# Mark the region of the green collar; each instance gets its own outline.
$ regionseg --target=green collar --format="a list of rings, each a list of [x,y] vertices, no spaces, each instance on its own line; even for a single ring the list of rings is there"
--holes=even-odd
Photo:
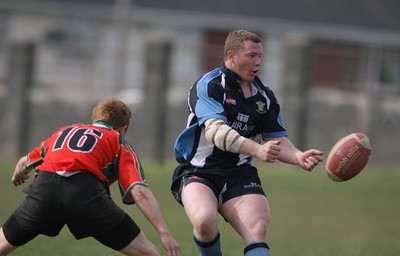
[[[108,124],[103,121],[96,121],[95,124],[99,124],[107,127],[111,129],[113,129],[113,126]]]

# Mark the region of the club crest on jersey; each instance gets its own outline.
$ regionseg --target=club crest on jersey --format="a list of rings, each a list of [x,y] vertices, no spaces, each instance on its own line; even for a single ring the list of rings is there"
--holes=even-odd
[[[227,104],[236,105],[236,100],[229,96],[226,100],[226,102]]]
[[[265,103],[261,101],[257,101],[256,103],[257,107],[256,111],[261,114],[265,114],[266,112],[265,107]]]

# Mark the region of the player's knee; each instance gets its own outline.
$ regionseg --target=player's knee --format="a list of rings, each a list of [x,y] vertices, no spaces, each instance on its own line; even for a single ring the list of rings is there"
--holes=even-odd
[[[269,222],[268,219],[259,219],[254,226],[253,231],[253,233],[257,235],[257,237],[264,238],[266,237],[267,227]]]
[[[206,222],[202,222],[195,226],[196,232],[199,237],[205,240],[209,240],[213,238],[215,235],[217,230],[217,226],[213,223]]]
[[[197,220],[194,224],[195,231],[198,238],[205,240],[209,240],[215,237],[216,234],[218,229],[217,223],[217,219],[215,217],[215,219],[211,217],[209,218],[201,218]]]
[[[216,212],[205,210],[198,211],[194,214],[191,215],[191,221],[197,233],[202,236],[214,235],[214,237],[216,233],[218,222],[218,216]]]

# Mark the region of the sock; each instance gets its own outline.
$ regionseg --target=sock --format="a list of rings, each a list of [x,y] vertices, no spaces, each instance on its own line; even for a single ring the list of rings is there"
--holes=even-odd
[[[199,241],[194,235],[194,240],[197,246],[198,251],[199,251],[201,256],[222,256],[220,241],[220,234],[218,233],[216,237],[211,241],[207,242],[205,242]]]
[[[257,243],[252,243],[247,245],[244,250],[244,256],[268,256],[270,255],[269,246],[264,242],[255,242]]]

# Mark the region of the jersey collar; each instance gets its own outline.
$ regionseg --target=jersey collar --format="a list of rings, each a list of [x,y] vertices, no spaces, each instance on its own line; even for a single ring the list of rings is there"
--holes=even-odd
[[[224,63],[223,62],[220,68],[221,70],[226,76],[230,81],[239,86],[240,86],[240,82],[241,78],[240,75],[239,75],[235,72],[226,67]],[[256,84],[258,86],[255,86],[259,89],[260,85],[262,84],[261,81],[258,76],[255,76],[254,81],[253,79],[252,84]]]
[[[230,79],[233,81],[237,82],[238,83],[241,79],[241,77],[235,72],[226,67],[224,63],[223,63],[221,67],[220,68],[225,75]]]
[[[113,126],[106,123],[102,121],[97,121],[93,124],[95,125],[104,126],[108,128],[113,129]]]

